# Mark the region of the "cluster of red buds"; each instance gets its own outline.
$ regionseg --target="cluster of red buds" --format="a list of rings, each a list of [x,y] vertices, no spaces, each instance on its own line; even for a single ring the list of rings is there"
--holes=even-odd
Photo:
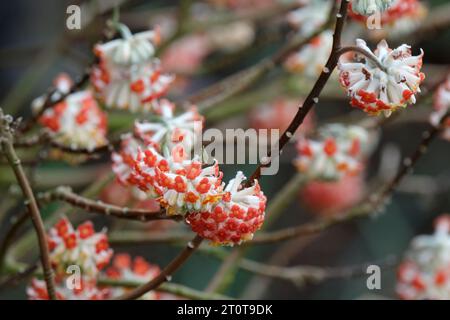
[[[148,282],[158,275],[160,271],[159,267],[150,264],[141,257],[136,257],[132,264],[130,256],[123,254],[117,254],[113,256],[113,250],[109,248],[108,239],[105,232],[96,233],[91,221],[87,221],[81,224],[75,229],[67,218],[62,218],[50,230],[47,237],[52,267],[55,273],[55,287],[56,295],[59,300],[102,300],[117,296],[129,290],[119,284],[115,285],[102,285],[99,280],[103,277],[113,281],[133,281]],[[28,298],[35,300],[49,300],[45,281],[34,278],[27,289]],[[142,298],[154,300],[160,298],[159,293],[150,292]],[[80,268],[78,274],[72,267]],[[108,267],[112,259],[112,266]]]
[[[364,128],[357,126],[346,126],[338,124],[334,124],[323,127],[319,131],[319,139],[309,139],[304,137],[300,139],[297,144],[298,157],[294,160],[294,164],[300,172],[304,174],[309,180],[338,180],[346,175],[355,175],[361,172],[365,158],[366,149],[369,144],[369,134]]]

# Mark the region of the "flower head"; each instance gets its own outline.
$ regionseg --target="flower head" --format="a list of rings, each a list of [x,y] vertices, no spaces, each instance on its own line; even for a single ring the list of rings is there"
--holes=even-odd
[[[138,256],[133,259],[127,254],[116,254],[113,259],[112,266],[106,269],[105,274],[109,279],[140,282],[144,283],[148,282],[157,276],[160,272],[160,268],[147,262],[143,257]],[[110,288],[111,295],[117,297],[125,293],[129,289],[122,287],[116,287],[118,286]],[[159,293],[151,291],[141,297],[146,300],[155,300],[159,299]]]
[[[434,95],[434,111],[431,113],[430,120],[431,123],[436,126],[440,123],[443,116],[449,111],[450,107],[450,76],[448,76],[445,82],[440,85],[436,91]],[[447,119],[446,123],[444,124],[446,128],[443,132],[443,138],[450,141],[450,119]]]
[[[215,203],[219,200],[222,189],[222,174],[219,170],[217,162],[210,166],[204,167],[198,156],[188,159],[179,153],[180,149],[174,148],[171,153],[163,156],[154,149],[150,147],[143,151],[136,164],[136,174],[144,179],[144,184],[139,187],[145,192],[152,190],[158,195],[158,199],[162,206],[166,208],[168,214],[185,214],[190,211],[210,210]]]
[[[381,30],[377,30],[377,34],[392,37],[398,37],[407,33],[411,33],[420,26],[427,14],[427,8],[420,0],[393,0],[391,6],[380,15]],[[369,17],[356,13],[352,9],[352,3],[350,3],[349,10],[349,16],[355,20],[365,24],[368,22]]]
[[[153,57],[154,50],[148,38],[155,37],[155,33],[148,32],[131,35],[130,31],[124,26],[122,26],[123,31],[122,34],[123,38],[96,46],[94,51],[99,59],[99,63],[91,70],[91,81],[96,91],[99,98],[109,107],[119,109],[127,109],[133,112],[140,111],[152,111],[154,107],[154,103],[168,91],[169,86],[173,80],[173,77],[162,72],[159,60]]]
[[[356,107],[372,115],[377,115],[383,112],[387,117],[398,108],[404,108],[410,103],[416,103],[415,94],[421,91],[419,86],[425,77],[421,72],[423,52],[417,56],[412,56],[410,47],[406,45],[402,45],[395,49],[390,49],[384,40],[378,44],[377,49],[373,54],[373,59],[377,59],[379,63],[375,63],[370,59],[359,54],[355,54],[356,62],[345,62],[341,61],[338,65],[341,83],[351,98],[351,102],[352,106]],[[371,51],[363,40],[357,39],[357,46],[371,54]],[[379,67],[383,65],[383,70]]]
[[[228,245],[241,244],[239,243],[253,239],[253,234],[262,226],[265,214],[266,198],[261,190],[257,181],[250,187],[241,187],[242,182],[245,178],[242,172],[238,172],[235,178],[230,181],[224,190],[224,193],[220,201],[212,210],[189,213],[186,218],[187,223],[191,226],[192,230],[204,238],[210,240],[213,244]]]
[[[107,236],[104,232],[96,233],[95,232],[92,222],[88,221],[80,225],[75,229],[67,218],[63,218],[58,221],[54,227],[50,229],[48,236],[49,249],[50,253],[50,260],[55,270],[57,275],[66,274],[66,267],[70,265],[78,265],[81,269],[84,275],[94,277],[108,264],[112,255],[112,251],[109,247]]]
[[[366,130],[361,127],[355,126],[350,126],[346,127],[341,125],[335,124],[322,128],[319,135],[319,139],[315,140],[303,138],[299,140],[297,145],[298,157],[294,160],[294,164],[300,172],[304,173],[309,180],[338,180],[347,174],[355,175],[361,171],[363,166],[362,160],[366,151],[363,146],[367,145],[369,140],[369,136]]]
[[[89,90],[75,92],[69,95],[62,101],[52,107],[45,110],[39,119],[39,123],[51,134],[54,141],[71,148],[84,148],[92,150],[107,143],[107,118],[105,113],[101,110],[92,94]],[[58,94],[65,94],[69,92],[72,83],[70,78],[66,75],[60,75],[55,81],[55,85],[58,90]],[[43,100],[41,97],[33,100],[33,111],[38,112],[43,106]]]
[[[443,215],[436,220],[435,229],[434,234],[417,236],[411,243],[404,260],[399,267],[397,279],[397,292],[402,299],[413,300],[436,299],[441,299],[446,300],[450,299],[450,215]]]
[[[351,5],[354,12],[362,15],[369,16],[376,13],[385,11],[386,10],[390,7],[393,1],[394,0],[352,0]]]

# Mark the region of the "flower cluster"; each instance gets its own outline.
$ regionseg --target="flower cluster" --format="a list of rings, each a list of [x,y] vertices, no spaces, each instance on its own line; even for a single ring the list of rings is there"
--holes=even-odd
[[[297,144],[298,156],[294,161],[294,164],[301,173],[304,173],[308,180],[338,180],[347,174],[355,175],[362,170],[364,157],[366,151],[363,147],[368,146],[369,136],[367,131],[361,127],[355,126],[346,126],[336,124],[323,127],[319,133],[319,139],[315,140],[304,138],[299,139]]]
[[[50,253],[50,260],[56,271],[56,275],[65,274],[66,267],[70,265],[78,265],[81,269],[84,275],[94,276],[109,263],[113,253],[109,246],[107,237],[105,232],[95,233],[92,222],[88,221],[80,225],[75,229],[67,218],[61,218],[54,227],[50,229],[48,236],[49,249]]]
[[[332,49],[333,38],[332,31],[328,30],[323,32],[312,40],[299,51],[291,55],[286,61],[284,65],[287,70],[294,73],[300,73],[300,72],[312,77],[318,76],[322,71],[326,63]]]
[[[147,262],[143,257],[137,256],[132,260],[129,254],[116,254],[113,259],[112,266],[106,269],[104,273],[107,278],[113,280],[130,281],[128,282],[144,283],[148,282],[157,276],[160,272],[160,268]],[[117,286],[109,288],[112,296],[119,296],[125,293],[128,289],[124,287]],[[142,299],[149,300],[158,300],[160,295],[158,292],[150,291],[140,298]]]
[[[362,15],[369,16],[376,13],[386,11],[392,4],[393,0],[353,0],[351,3],[351,10],[356,13]]]
[[[391,37],[399,36],[404,34],[413,32],[422,22],[426,16],[427,12],[426,6],[418,0],[393,0],[392,5],[380,15],[380,21],[382,28],[379,32],[385,35],[389,35]],[[366,24],[368,20],[368,17],[364,15],[356,13],[352,10],[352,3],[350,3],[349,10],[349,16],[353,19],[362,23]]]
[[[222,197],[213,210],[201,210],[198,212],[189,213],[186,220],[194,232],[209,240],[214,244],[229,245],[240,244],[241,242],[251,240],[255,231],[257,231],[263,224],[265,212],[266,199],[259,186],[256,180],[252,187],[242,187],[241,184],[245,178],[242,172],[238,172],[235,178],[231,180],[225,188]]]
[[[171,153],[165,152],[164,155],[160,153],[153,147],[149,145],[144,149],[137,148],[136,156],[125,158],[131,162],[123,165],[127,172],[121,176],[128,184],[136,186],[150,196],[157,199],[169,215],[176,214],[184,215],[193,230],[214,243],[227,244],[236,244],[250,239],[255,231],[260,228],[264,218],[264,209],[266,200],[256,180],[252,187],[240,189],[244,177],[240,171],[225,189],[222,182],[222,176],[217,163],[204,167],[198,156],[188,159],[179,155],[176,148],[173,148]],[[204,217],[206,217],[208,229],[201,228],[205,223]],[[234,223],[243,226],[239,229],[234,229]]]
[[[170,84],[173,80],[172,76],[163,73],[160,64],[159,60],[154,57],[155,48],[153,44],[159,43],[159,34],[158,30],[139,33],[133,35],[126,26],[121,25],[121,30],[122,38],[105,43],[96,45],[94,51],[100,62],[91,70],[91,81],[96,91],[99,98],[105,103],[107,107],[118,109],[127,109],[133,112],[140,111],[152,111],[154,107],[154,103],[167,92]]]
[[[450,76],[448,76],[445,82],[440,85],[436,91],[434,95],[434,112],[431,113],[430,120],[432,124],[436,126],[440,123],[442,118],[450,109]],[[450,119],[446,119],[448,120],[444,124],[446,129],[444,130],[443,135],[444,139],[450,140]]]
[[[450,215],[443,215],[436,220],[434,234],[417,236],[412,242],[404,260],[399,267],[398,274],[397,292],[401,299],[410,300],[439,299],[447,300],[450,299]]]
[[[423,52],[417,56],[412,56],[410,47],[406,45],[402,45],[395,49],[390,49],[384,40],[379,43],[376,50],[373,54],[364,41],[359,38],[356,43],[358,47],[367,52],[373,58],[368,58],[356,53],[354,62],[340,61],[338,68],[340,72],[340,81],[347,93],[351,98],[351,105],[360,109],[371,115],[377,115],[383,112],[387,117],[394,111],[399,108],[404,108],[410,103],[416,103],[415,94],[421,91],[419,86],[426,76],[421,72]],[[374,63],[373,59],[376,59],[378,63]]]
[[[77,149],[83,148],[92,150],[107,143],[106,132],[107,134],[107,119],[106,115],[99,107],[90,90],[85,90],[70,94],[62,101],[52,107],[45,110],[39,120],[40,124],[50,133],[54,141],[66,147]],[[59,95],[68,93],[72,85],[72,81],[69,76],[65,74],[61,74],[55,80],[55,85]],[[44,97],[39,97],[32,102],[33,111],[37,113],[42,109],[45,99]]]
[[[115,285],[102,285],[99,280],[105,278],[112,281],[127,281],[148,282],[160,273],[159,267],[148,263],[141,257],[136,257],[132,263],[130,256],[123,254],[117,254],[113,256],[113,251],[109,248],[106,233],[95,233],[91,221],[83,222],[76,230],[66,218],[61,218],[49,232],[48,237],[51,264],[55,272],[55,292],[58,300],[102,300],[118,296],[129,290],[119,284]],[[27,288],[28,298],[34,300],[48,300],[49,298],[45,281],[34,278]],[[80,267],[80,278],[68,277],[67,269],[70,265]],[[142,298],[151,300],[160,299],[159,293],[149,292]],[[112,259],[112,265],[106,269]]]

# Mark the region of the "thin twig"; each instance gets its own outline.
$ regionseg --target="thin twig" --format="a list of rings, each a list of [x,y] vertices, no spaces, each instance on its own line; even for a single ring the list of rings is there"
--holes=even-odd
[[[99,200],[92,200],[76,194],[68,187],[61,186],[50,192],[38,194],[38,199],[47,201],[56,200],[60,200],[72,205],[83,209],[89,212],[102,214],[108,216],[112,216],[123,219],[136,220],[140,221],[163,220],[165,219],[170,220],[181,220],[183,216],[177,215],[167,215],[165,210],[161,209],[156,211],[141,209],[134,209],[126,207],[121,207],[105,203]]]
[[[186,246],[161,272],[159,275],[150,281],[125,294],[115,299],[120,300],[127,300],[136,299],[148,292],[157,288],[163,283],[171,280],[173,273],[177,271],[179,267],[181,267],[192,254],[199,246],[203,240],[203,238],[197,235]]]
[[[41,261],[44,272],[44,276],[49,297],[53,300],[56,299],[54,279],[54,275],[50,261],[48,244],[46,238],[46,233],[38,205],[22,166],[13,146],[13,136],[8,122],[3,115],[3,111],[0,109],[1,132],[2,136],[0,137],[1,141],[2,150],[5,154],[14,172],[18,183],[21,188],[26,201],[25,202],[28,208],[28,211],[33,223],[38,239],[41,256]]]
[[[336,15],[336,22],[333,37],[332,51],[331,52],[327,62],[315,84],[306,98],[288,127],[281,136],[278,142],[278,155],[272,155],[269,153],[269,161],[263,164],[260,164],[251,176],[247,183],[249,185],[253,183],[255,179],[259,179],[261,175],[261,168],[270,166],[272,156],[278,156],[281,151],[291,138],[303,122],[308,113],[319,101],[319,96],[337,65],[339,58],[339,52],[341,44],[341,37],[347,14],[347,10],[349,2],[346,0],[341,1],[340,9]]]

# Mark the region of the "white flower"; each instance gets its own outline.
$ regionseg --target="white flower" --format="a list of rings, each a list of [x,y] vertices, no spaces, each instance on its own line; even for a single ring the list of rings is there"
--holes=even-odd
[[[69,95],[61,102],[50,108],[46,109],[39,119],[40,124],[52,135],[54,141],[71,148],[85,148],[89,150],[93,150],[97,147],[104,146],[107,142],[107,119],[106,115],[99,107],[91,92],[88,90],[75,92]],[[69,90],[71,86],[71,79],[64,75],[60,75],[56,80],[56,86],[58,94],[66,94]],[[36,98],[32,104],[35,112],[39,112],[43,102],[42,98]]]
[[[288,71],[296,73],[303,72],[308,76],[315,77],[321,73],[326,63],[332,49],[333,38],[332,31],[328,30],[323,32],[312,40],[296,53],[292,54],[286,61],[285,66]]]
[[[434,234],[430,235],[423,235],[415,237],[411,243],[404,260],[400,266],[398,272],[397,292],[402,299],[414,300],[435,299],[441,299],[446,300],[450,299],[450,233],[450,219],[448,215],[443,215],[437,219]]]
[[[298,1],[303,5],[298,9],[294,10],[287,14],[287,19],[288,23],[298,30],[300,35],[306,37],[310,35],[314,32],[327,21],[329,12],[331,8],[331,1],[323,0],[306,0],[302,1]]]
[[[394,1],[392,0],[352,0],[352,10],[357,13],[364,15],[369,16],[378,12],[382,12],[388,9],[392,3]]]
[[[387,117],[394,111],[399,108],[404,108],[410,103],[416,103],[415,94],[421,91],[419,86],[426,76],[420,72],[422,65],[423,50],[419,56],[412,56],[410,47],[404,44],[393,50],[389,48],[385,40],[382,40],[373,54],[373,59],[378,60],[378,64],[370,59],[359,54],[355,55],[356,62],[345,62],[341,60],[338,66],[340,73],[340,80],[351,99],[352,106],[359,108],[371,115],[377,115],[383,112]],[[357,46],[366,51],[372,56],[372,53],[363,40],[357,39]],[[378,65],[382,65],[382,70]]]
[[[297,145],[298,155],[294,162],[298,170],[311,180],[338,180],[347,174],[355,175],[361,171],[363,167],[363,161],[367,151],[363,146],[367,145],[369,141],[369,137],[367,131],[361,127],[353,126],[346,127],[338,124],[334,124],[322,128],[319,134],[319,139],[315,140],[303,138],[299,140]]]
[[[137,33],[133,35],[125,25],[120,24],[120,30],[123,38],[113,40],[108,42],[96,45],[94,49],[96,55],[110,63],[114,63],[120,65],[133,65],[145,63],[154,56],[155,50],[154,44],[158,44],[160,40],[160,34],[158,29]]]

